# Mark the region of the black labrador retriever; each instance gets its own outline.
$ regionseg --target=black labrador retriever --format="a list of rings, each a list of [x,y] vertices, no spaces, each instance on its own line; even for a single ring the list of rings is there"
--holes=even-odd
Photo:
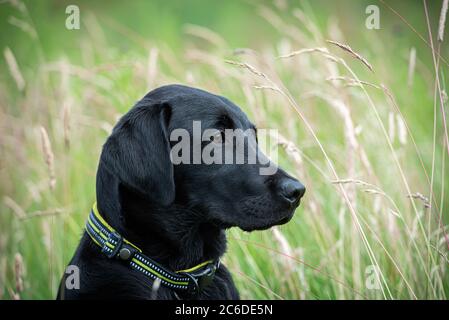
[[[235,146],[226,142],[227,129],[255,130],[254,126],[240,108],[226,98],[197,89],[180,85],[167,85],[151,91],[120,119],[103,147],[98,167],[96,185],[97,208],[88,224],[70,265],[77,267],[79,279],[69,279],[71,274],[66,272],[61,281],[57,299],[239,299],[239,294],[227,269],[219,260],[226,250],[225,229],[236,226],[246,231],[260,230],[289,221],[305,192],[304,186],[281,169],[276,167],[276,173],[268,175],[260,175],[260,168],[267,164],[258,160],[254,163],[206,163],[201,159],[195,163],[174,163],[171,151],[179,140],[172,141],[171,134],[175,129],[184,129],[191,138],[194,132],[195,121],[201,121],[201,133],[213,128],[211,139],[200,142],[200,151],[213,142],[218,151]],[[67,282],[78,281],[78,285],[70,287]]]

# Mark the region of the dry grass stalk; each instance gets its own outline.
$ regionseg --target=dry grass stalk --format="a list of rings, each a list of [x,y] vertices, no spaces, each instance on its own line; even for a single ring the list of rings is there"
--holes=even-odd
[[[255,95],[254,96],[254,91],[252,90],[250,85],[243,85],[242,89],[246,98],[247,103],[246,104],[251,111],[252,115],[254,116],[255,122],[258,126],[264,127],[266,122],[265,113],[259,111],[257,107],[257,99]]]
[[[205,65],[209,65],[213,67],[216,72],[220,72],[223,74],[229,74],[229,68],[225,68],[223,65],[222,61],[218,59],[213,55],[201,50],[194,49],[190,49],[186,51],[186,55],[185,56],[187,60],[191,60],[193,62],[197,62]],[[161,58],[164,57],[166,58],[165,55],[161,55]],[[169,63],[173,64],[172,62]]]
[[[286,27],[284,21],[272,10],[268,7],[263,5],[259,7],[259,15],[269,22],[272,26],[279,30],[285,30]]]
[[[280,89],[276,87],[272,86],[264,85],[254,85],[253,88],[259,90],[268,90],[275,91],[281,93],[282,93]]]
[[[66,147],[69,148],[70,146],[70,108],[70,102],[66,100],[63,106],[63,124],[64,142]]]
[[[363,192],[370,194],[381,195],[385,197],[390,201],[397,211],[399,211],[397,206],[396,204],[391,197],[390,197],[382,190],[377,186],[373,184],[361,180],[353,179],[339,179],[341,180],[335,180],[330,182],[333,184],[353,184],[358,185],[364,187]]]
[[[20,220],[26,218],[26,214],[22,207],[19,205],[11,198],[7,196],[6,195],[3,199],[4,204],[12,210]]]
[[[380,188],[373,184],[363,181],[355,179],[342,179],[340,180],[335,180],[330,182],[333,184],[353,184],[362,186],[368,188],[363,190],[364,192],[372,194],[376,194],[385,195],[385,194]]]
[[[409,62],[408,75],[408,79],[407,83],[410,88],[413,84],[414,73],[416,65],[416,50],[413,46],[410,50]]]
[[[380,190],[381,189],[373,189],[367,188],[369,189],[363,189],[362,191],[368,194],[374,195],[378,195],[382,196],[386,198],[392,203],[396,210],[394,210],[390,208],[388,208],[389,212],[395,216],[401,219],[403,219],[397,208],[396,204],[394,202],[385,192]],[[373,219],[373,223],[375,222]]]
[[[247,63],[243,63],[235,61],[229,60],[225,60],[225,64],[226,63],[240,67],[248,70],[252,73],[256,75],[265,79],[269,79],[268,78],[264,73],[259,71],[255,68]]]
[[[303,161],[299,150],[294,143],[288,140],[280,134],[278,132],[278,140],[279,140],[278,144],[282,147],[283,147],[287,154],[292,157],[292,158],[295,162],[296,163],[301,166],[303,165]]]
[[[331,181],[331,183],[336,184],[347,184],[352,183],[364,186],[369,186],[373,187],[373,185],[364,181],[355,179],[340,179],[342,180],[337,180]]]
[[[4,294],[4,290],[6,287],[5,283],[6,281],[6,274],[7,262],[6,257],[2,257],[0,260],[0,300],[2,299]]]
[[[158,48],[154,47],[149,52],[147,64],[147,84],[148,88],[153,88],[155,85],[157,74],[157,67],[159,51]]]
[[[394,113],[390,111],[388,115],[388,134],[389,138],[393,143],[395,139],[396,126],[395,128],[395,118]]]
[[[0,258],[0,300],[3,298],[4,292],[6,288],[6,282],[7,262],[7,257],[3,254]],[[5,250],[7,243],[7,239],[8,239],[6,234],[1,234],[0,237],[0,252],[5,252]]]
[[[8,287],[9,294],[12,300],[20,300],[20,294],[15,292],[14,291],[13,289],[9,288]]]
[[[20,253],[16,253],[14,259],[14,269],[15,285],[15,289],[18,294],[24,290],[24,284],[23,280],[24,272],[24,266],[23,259]]]
[[[106,90],[111,90],[113,86],[112,81],[106,77],[98,73],[98,70],[85,68],[76,65],[70,64],[66,64],[64,73],[65,72],[70,75],[75,76],[94,85],[96,87],[100,87]],[[43,71],[48,72],[61,72],[61,63],[57,62],[58,63],[50,63],[42,66]]]
[[[28,23],[13,16],[11,16],[8,18],[8,22],[12,25],[20,29],[24,32],[30,35],[31,38],[36,39],[38,38],[36,30],[29,24]]]
[[[360,86],[365,85],[378,89],[382,89],[379,86],[369,82],[361,80],[354,79],[349,77],[341,76],[337,76],[339,77],[329,77],[325,79],[328,81],[345,81],[345,86],[353,86],[362,87]]]
[[[346,143],[347,151],[347,171],[348,176],[356,176],[356,160],[355,156],[359,148],[359,144],[356,136],[354,123],[352,119],[351,112],[349,108],[343,100],[337,99],[333,99],[325,97],[328,102],[340,115],[343,120],[344,124],[344,134]],[[347,188],[348,197],[355,208],[357,204],[356,197],[356,191],[354,185],[349,185]]]
[[[362,62],[368,69],[374,73],[374,71],[370,63],[362,56],[358,53],[353,50],[350,46],[334,41],[330,40],[326,40],[326,42],[333,44],[345,51],[349,53],[355,58]]]
[[[278,59],[283,58],[289,58],[295,56],[301,55],[306,53],[310,53],[317,52],[325,54],[329,54],[329,50],[328,52],[327,48],[322,48],[318,47],[316,48],[307,48],[291,52],[291,53],[284,55],[279,56],[277,57]]]
[[[4,56],[8,66],[10,73],[14,80],[16,84],[19,91],[23,91],[25,87],[25,81],[23,77],[21,72],[14,55],[10,49],[9,47],[6,47],[4,51]]]
[[[298,268],[298,272],[299,280],[302,285],[302,288],[297,291],[299,291],[298,293],[301,300],[305,300],[306,299],[306,295],[310,290],[310,288],[308,284],[307,279],[305,272],[305,266],[304,264],[300,264]],[[296,256],[300,257],[298,258],[304,261],[304,250],[301,248],[296,248],[294,252],[295,256]]]
[[[301,23],[310,33],[314,39],[321,42],[322,36],[322,34],[318,27],[314,21],[312,21],[310,14],[307,14],[303,11],[297,8],[295,8],[292,13],[294,17],[298,19]]]
[[[295,256],[294,255],[293,251],[288,241],[285,237],[277,227],[273,227],[272,230],[274,237],[279,244],[281,248],[282,252],[291,257]],[[293,271],[295,266],[292,259],[283,259],[283,263],[285,263],[286,270],[289,274]]]
[[[23,13],[26,13],[27,10],[25,5],[22,1],[18,0],[4,0],[6,1],[1,1],[0,3],[5,2],[3,3],[8,3],[12,6],[18,10]]]
[[[283,268],[275,268],[276,277],[284,282],[286,282],[288,287],[290,287],[290,290],[295,290],[293,283],[289,281],[294,271],[298,270],[301,276],[301,269],[303,269],[303,266],[296,267],[295,261],[291,258],[295,257],[295,253],[291,247],[286,237],[281,232],[278,227],[273,227],[272,231],[274,238],[278,243],[281,249],[282,255],[275,255],[272,251],[273,258],[277,258]],[[300,278],[301,283],[306,283],[305,278]],[[305,294],[305,292],[301,290],[301,294]]]
[[[45,128],[41,126],[40,129],[41,133],[42,147],[44,158],[47,165],[49,176],[49,185],[51,190],[54,190],[56,183],[56,179],[54,165],[54,156],[49,138],[47,132]]]
[[[344,130],[345,137],[347,142],[347,144],[350,148],[350,157],[357,150],[359,145],[357,141],[355,127],[352,119],[351,112],[349,108],[344,101],[319,93],[314,95],[324,100],[339,113],[343,120],[345,125]]]
[[[438,41],[442,42],[444,38],[444,33],[446,17],[448,9],[448,6],[449,0],[443,0],[442,6],[440,14],[439,24],[438,33]]]
[[[36,217],[40,217],[51,216],[62,214],[67,212],[67,211],[61,208],[54,208],[52,209],[42,210],[38,210],[30,213],[26,215],[25,219]]]
[[[431,244],[428,245],[435,250],[443,259],[443,261],[447,263],[448,265],[449,263],[448,253],[443,252],[433,245]],[[442,239],[443,241],[445,240],[443,239]]]
[[[187,24],[184,28],[184,32],[191,35],[205,40],[209,42],[218,47],[226,47],[226,42],[220,35],[209,29],[201,26],[189,24]]]
[[[394,210],[390,208],[389,207],[389,212],[401,219],[403,219],[403,218],[400,213],[400,211],[393,199],[386,193],[379,188],[375,186],[375,189],[367,188],[368,189],[363,189],[362,191],[368,194],[375,195],[379,195],[386,198],[393,206],[396,209]]]
[[[421,200],[423,203],[425,208],[430,208],[430,204],[429,199],[420,193],[418,192],[414,193],[407,196],[409,198]]]
[[[289,9],[288,8],[288,4],[286,0],[275,0],[274,3],[274,4],[278,9],[283,10]]]
[[[302,30],[288,24],[288,23],[269,7],[264,5],[260,5],[258,11],[259,15],[272,25],[275,29],[279,30],[283,30],[285,34],[289,36],[299,43],[306,43],[307,39],[306,35],[302,31]]]
[[[275,292],[268,286],[263,284],[255,279],[256,278],[251,277],[244,273],[239,269],[233,268],[227,265],[228,269],[230,269],[231,272],[235,273],[258,286],[259,287],[265,290],[273,296],[274,298],[282,300],[285,300],[285,298],[284,298]]]
[[[52,235],[51,228],[50,224],[49,219],[44,219],[40,221],[41,223],[42,237],[43,243],[45,247],[47,253],[50,258],[52,254],[51,250],[52,248],[51,243],[52,245]]]
[[[398,137],[399,141],[402,145],[406,145],[407,143],[407,128],[405,123],[402,117],[398,114],[396,114],[396,118],[398,133]]]
[[[340,60],[337,58],[329,54],[325,54],[327,55],[324,55],[324,57],[333,62],[338,63]]]
[[[303,49],[289,53],[289,54],[278,56],[277,59],[285,58],[289,58],[300,55],[308,53],[314,53],[314,52],[322,54],[323,56],[331,61],[336,63],[339,62],[339,59],[328,52],[327,48],[322,48],[318,47],[316,48],[309,48]]]
[[[367,188],[369,189],[365,189],[362,191],[369,194],[380,195],[384,195],[385,193],[380,191],[376,189],[371,189]]]

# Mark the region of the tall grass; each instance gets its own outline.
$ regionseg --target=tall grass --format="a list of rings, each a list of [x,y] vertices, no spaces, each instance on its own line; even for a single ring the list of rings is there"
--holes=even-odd
[[[145,93],[160,85],[176,82],[199,87],[226,96],[242,107],[260,128],[279,128],[280,164],[305,183],[308,191],[301,206],[290,224],[262,232],[247,233],[234,229],[228,232],[229,248],[224,261],[232,273],[243,298],[288,299],[446,299],[449,293],[448,256],[449,246],[446,186],[448,154],[446,119],[447,105],[445,63],[444,24],[447,4],[444,0],[441,18],[428,14],[426,1],[422,9],[428,22],[427,38],[397,11],[387,5],[382,7],[420,41],[420,45],[406,46],[399,57],[388,56],[388,43],[370,32],[371,41],[364,48],[356,48],[339,27],[338,20],[328,17],[325,28],[317,21],[314,10],[305,2],[295,9],[281,4],[255,6],[255,10],[279,34],[260,49],[231,48],[223,36],[205,27],[193,25],[185,26],[186,45],[176,52],[164,45],[159,46],[117,22],[87,14],[82,26],[88,31],[79,40],[83,53],[81,62],[72,61],[66,56],[51,61],[38,49],[38,64],[26,73],[22,69],[26,62],[16,59],[13,49],[3,48],[4,63],[1,67],[10,81],[0,84],[0,297],[8,299],[54,298],[58,282],[79,240],[88,211],[95,198],[95,171],[101,146],[117,119]],[[41,36],[33,26],[33,12],[20,2],[14,2],[22,17],[19,23],[38,47]],[[131,40],[138,50],[118,53],[105,35],[112,30]],[[437,47],[432,39],[438,34]]]

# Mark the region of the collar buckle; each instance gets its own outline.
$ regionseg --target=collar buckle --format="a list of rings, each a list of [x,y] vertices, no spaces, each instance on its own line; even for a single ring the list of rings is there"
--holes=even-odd
[[[102,252],[109,258],[115,258],[118,254],[122,246],[123,242],[123,238],[118,233],[114,231],[109,233],[108,238],[105,242],[102,248]]]
[[[131,246],[128,245],[123,243],[123,244],[119,251],[118,256],[121,260],[126,261],[130,261],[133,257],[137,250]]]
[[[104,252],[108,258],[118,258],[124,261],[130,261],[136,252],[137,250],[131,246],[126,244],[122,236],[115,231],[109,233],[107,240],[102,248],[102,252]]]

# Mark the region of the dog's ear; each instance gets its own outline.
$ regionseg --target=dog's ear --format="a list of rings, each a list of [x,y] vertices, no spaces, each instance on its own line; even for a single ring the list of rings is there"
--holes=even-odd
[[[167,103],[155,102],[144,98],[126,114],[120,120],[114,128],[112,133],[104,145],[100,161],[105,165],[107,169],[119,179],[121,184],[139,193],[149,200],[154,201],[162,205],[167,205],[174,201],[175,189],[173,173],[173,165],[170,159],[170,147],[167,127],[170,120],[171,108]]]

